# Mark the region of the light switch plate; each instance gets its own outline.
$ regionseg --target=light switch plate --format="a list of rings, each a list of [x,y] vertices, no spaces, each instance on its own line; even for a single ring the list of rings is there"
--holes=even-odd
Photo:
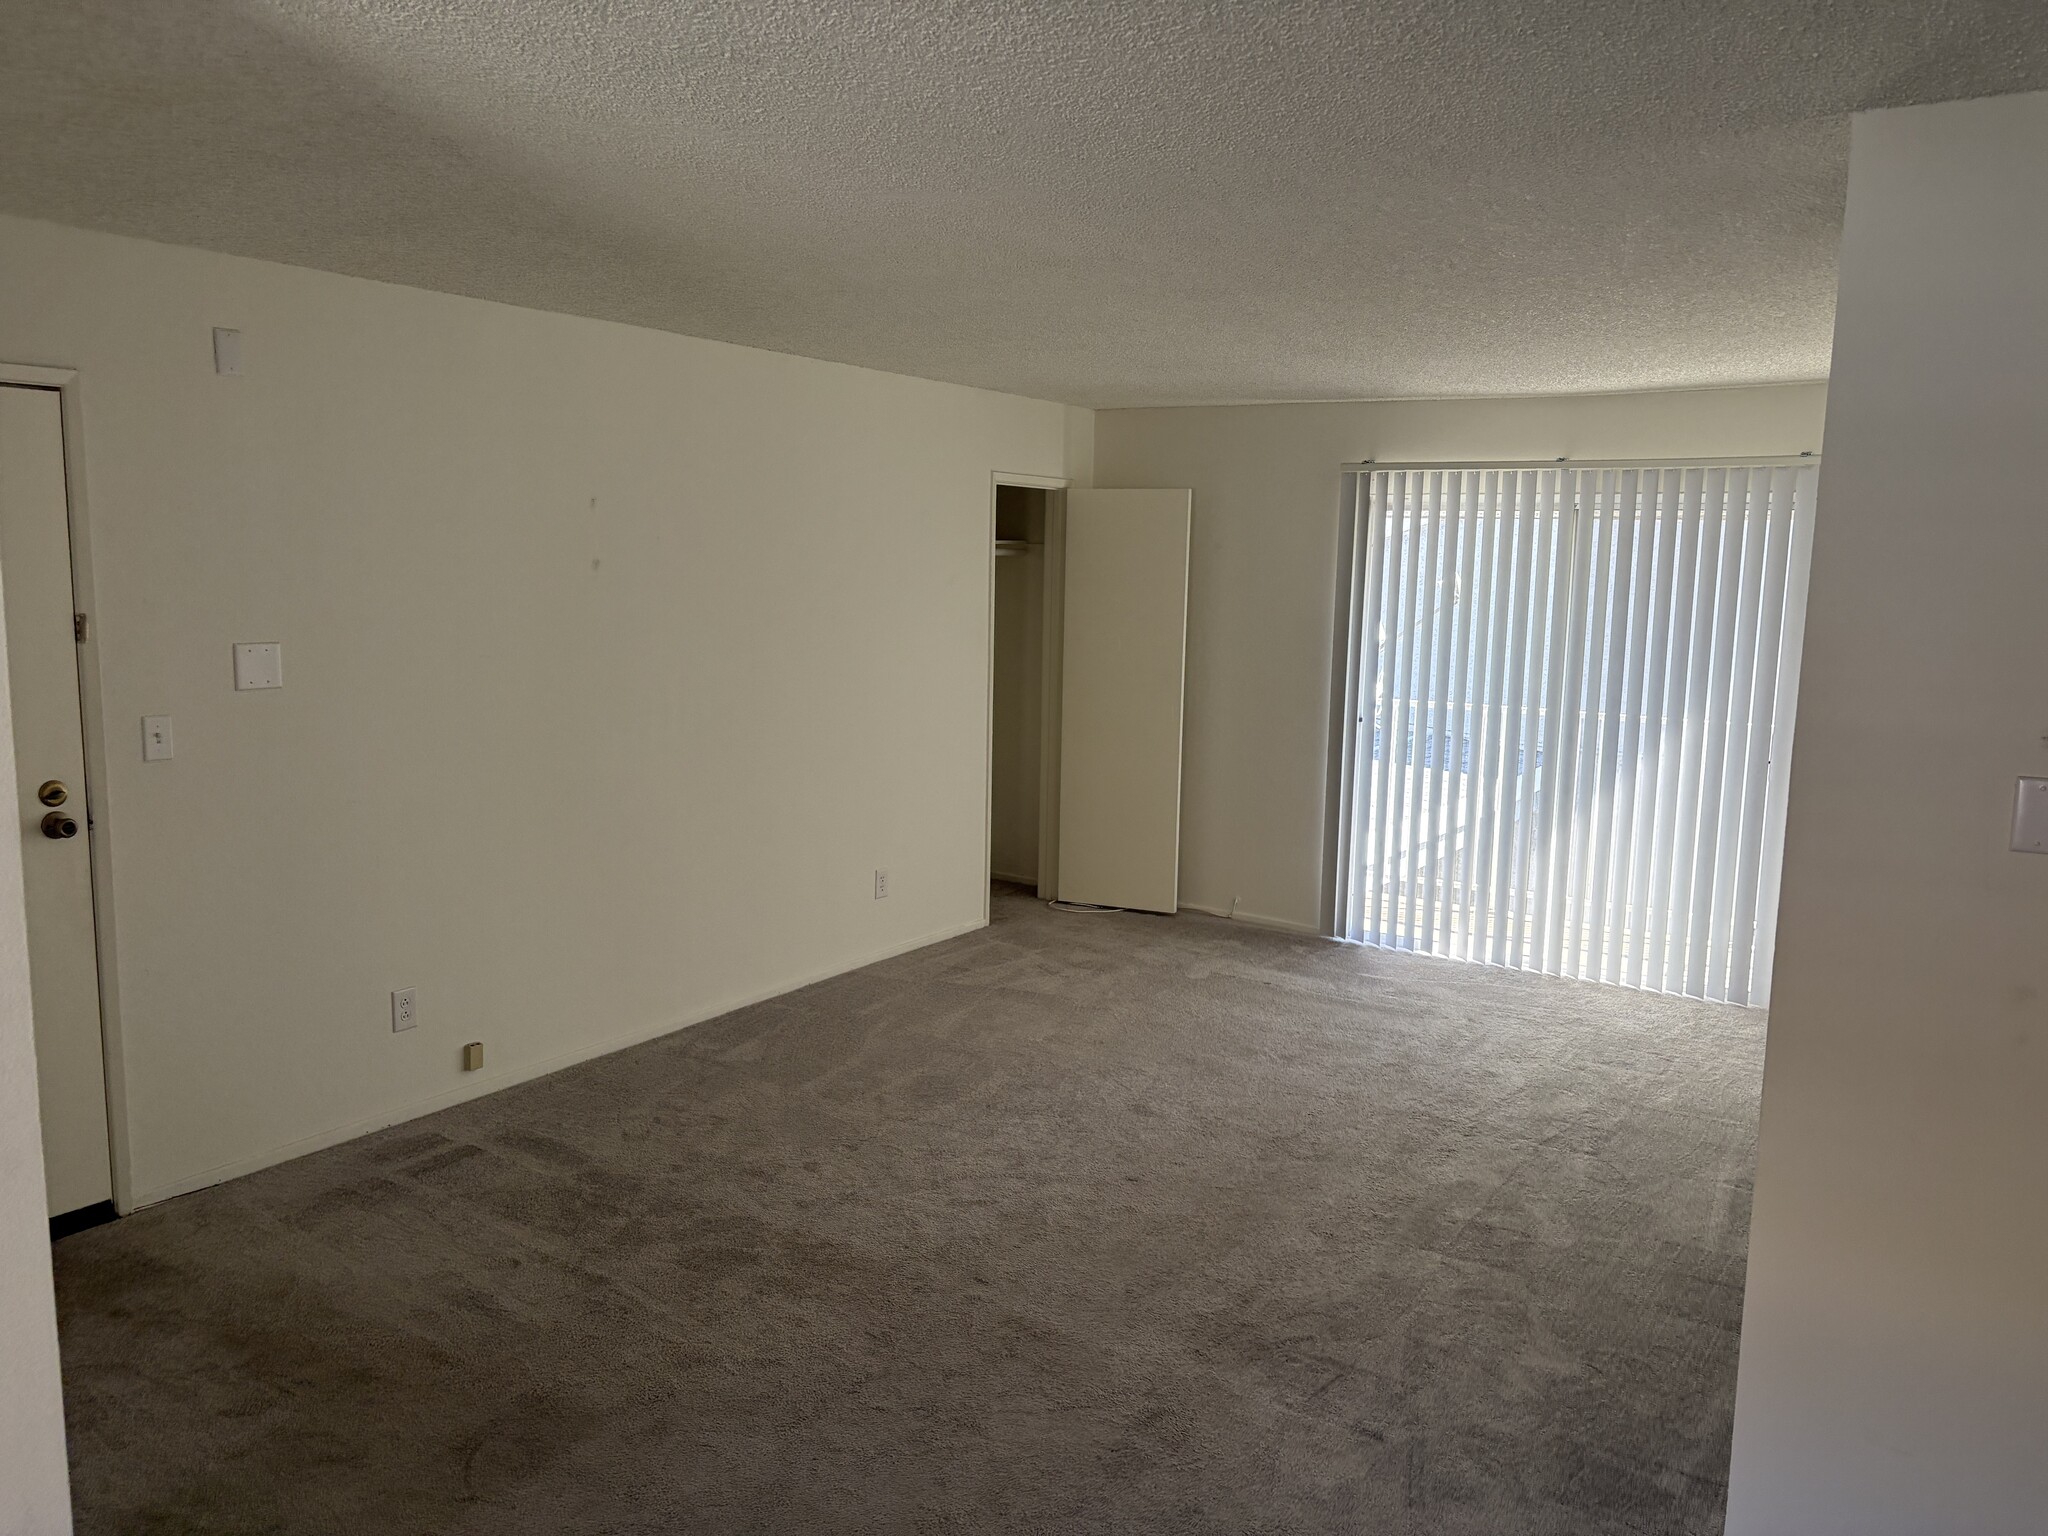
[[[2022,777],[2017,780],[2011,847],[2013,851],[2048,853],[2048,778]]]
[[[172,717],[165,715],[143,717],[142,725],[143,729],[144,761],[170,760],[174,753]]]
[[[235,688],[239,690],[274,689],[283,687],[281,642],[239,643],[234,646],[235,672]]]

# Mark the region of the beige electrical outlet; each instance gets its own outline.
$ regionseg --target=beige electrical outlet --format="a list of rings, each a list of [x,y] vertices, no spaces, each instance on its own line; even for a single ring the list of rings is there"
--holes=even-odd
[[[463,1071],[473,1071],[481,1069],[483,1062],[483,1046],[481,1042],[472,1042],[464,1045],[462,1057]]]

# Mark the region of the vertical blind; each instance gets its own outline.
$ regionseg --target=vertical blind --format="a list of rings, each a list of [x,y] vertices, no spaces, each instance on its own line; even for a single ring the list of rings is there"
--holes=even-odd
[[[1338,934],[1367,943],[1714,1000],[1760,1005],[1767,1001],[1816,469],[1810,461],[1764,465],[1353,470],[1346,485],[1353,525],[1353,590],[1341,675],[1350,730],[1341,733],[1335,894]]]

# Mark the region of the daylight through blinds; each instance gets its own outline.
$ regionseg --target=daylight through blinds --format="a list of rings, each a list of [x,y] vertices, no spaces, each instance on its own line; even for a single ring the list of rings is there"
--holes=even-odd
[[[1761,1004],[1767,997],[1816,465],[1362,470],[1348,476],[1357,533],[1346,690],[1356,731],[1341,766],[1338,931],[1362,942],[1734,1003]]]

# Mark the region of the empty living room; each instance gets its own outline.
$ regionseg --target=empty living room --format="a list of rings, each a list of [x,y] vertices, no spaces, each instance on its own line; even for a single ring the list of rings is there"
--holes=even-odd
[[[0,745],[19,819],[0,849],[0,1536],[653,1536],[657,1533],[1340,1533],[1373,1536],[2016,1536],[2048,1530],[2048,275],[2048,8],[2033,1],[1214,0],[0,0]]]

